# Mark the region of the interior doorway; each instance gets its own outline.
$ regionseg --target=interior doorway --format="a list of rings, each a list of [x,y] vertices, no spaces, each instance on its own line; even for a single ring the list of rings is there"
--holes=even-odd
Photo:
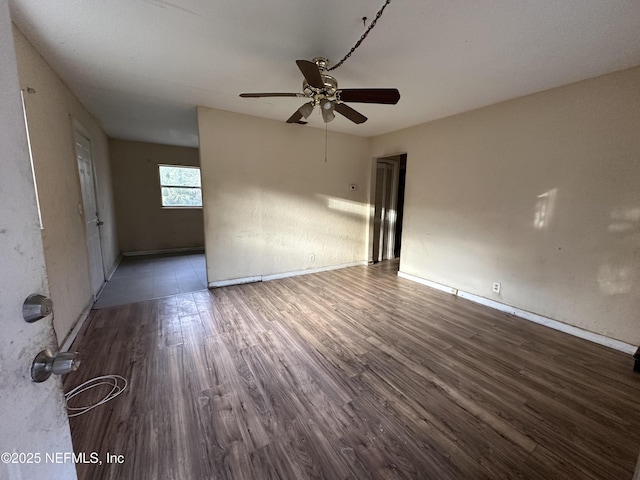
[[[404,203],[404,197],[406,173],[406,153],[392,156],[376,159],[375,164],[373,188],[374,210],[371,226],[372,230],[371,241],[371,262],[376,263],[385,260],[392,260],[400,257]]]
[[[83,132],[79,125],[74,122],[74,139],[82,198],[81,212],[84,216],[90,279],[94,301],[105,282],[105,278],[100,233],[100,224],[95,183],[93,163],[91,148],[91,142],[87,134]]]

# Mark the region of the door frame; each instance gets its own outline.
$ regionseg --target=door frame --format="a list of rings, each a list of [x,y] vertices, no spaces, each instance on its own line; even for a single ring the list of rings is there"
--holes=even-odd
[[[82,208],[83,226],[84,230],[86,251],[87,255],[88,270],[90,285],[93,275],[91,257],[89,242],[90,238],[86,222],[86,207],[82,190],[82,181],[78,165],[75,136],[76,132],[83,136],[89,141],[90,159],[91,166],[94,198],[98,222],[100,222],[100,211],[98,185],[96,178],[95,160],[93,154],[93,144],[88,130],[73,116],[69,115],[71,126],[72,145],[76,168],[78,185],[80,196],[80,204]],[[106,284],[106,269],[104,261],[104,252],[102,235],[102,231],[98,223],[98,236],[100,259],[100,264],[102,268],[102,283],[95,293],[91,284],[91,291],[94,303]]]
[[[374,208],[374,228],[373,261],[377,262],[394,257],[395,243],[395,224],[397,208],[396,202],[397,196],[397,189],[398,163],[391,159],[378,159],[376,167],[376,175],[383,171],[384,173],[381,186],[378,183],[379,178],[377,177]],[[379,192],[381,201],[380,208],[381,219],[376,212],[378,209],[378,196]],[[377,192],[380,186],[381,191]],[[377,243],[375,240],[378,235]],[[379,226],[376,225],[379,220]]]
[[[375,247],[374,243],[375,235],[375,222],[376,218],[375,211],[378,163],[387,163],[393,165],[391,197],[389,204],[389,210],[391,213],[389,220],[389,230],[387,233],[387,256],[394,258],[396,222],[397,218],[397,211],[398,207],[397,202],[400,168],[402,157],[408,155],[404,152],[373,158],[371,164],[371,172],[369,220],[368,264],[376,263],[378,259],[374,257]]]

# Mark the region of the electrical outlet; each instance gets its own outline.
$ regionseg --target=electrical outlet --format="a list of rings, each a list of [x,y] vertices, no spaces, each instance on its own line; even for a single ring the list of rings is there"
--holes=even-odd
[[[311,254],[309,258],[310,262],[315,262],[315,254]]]
[[[494,282],[492,286],[492,291],[496,293],[500,293],[501,288],[501,284],[498,282]]]

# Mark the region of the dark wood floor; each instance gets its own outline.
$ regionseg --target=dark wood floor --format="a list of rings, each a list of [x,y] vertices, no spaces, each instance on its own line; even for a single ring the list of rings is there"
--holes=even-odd
[[[640,378],[632,372],[629,356],[398,278],[389,266],[377,265],[186,294],[93,312],[74,348],[85,357],[81,369],[65,378],[66,390],[98,374],[119,374],[129,378],[130,390],[111,402],[70,421],[75,451],[124,454],[125,464],[77,465],[80,480],[199,479],[505,479],[631,479],[640,446]]]

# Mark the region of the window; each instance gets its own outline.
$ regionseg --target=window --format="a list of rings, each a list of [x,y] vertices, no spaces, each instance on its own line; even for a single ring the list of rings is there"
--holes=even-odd
[[[202,199],[200,169],[197,167],[191,167],[160,165],[159,169],[160,183],[162,195],[162,207],[179,208],[198,208],[202,207]]]

